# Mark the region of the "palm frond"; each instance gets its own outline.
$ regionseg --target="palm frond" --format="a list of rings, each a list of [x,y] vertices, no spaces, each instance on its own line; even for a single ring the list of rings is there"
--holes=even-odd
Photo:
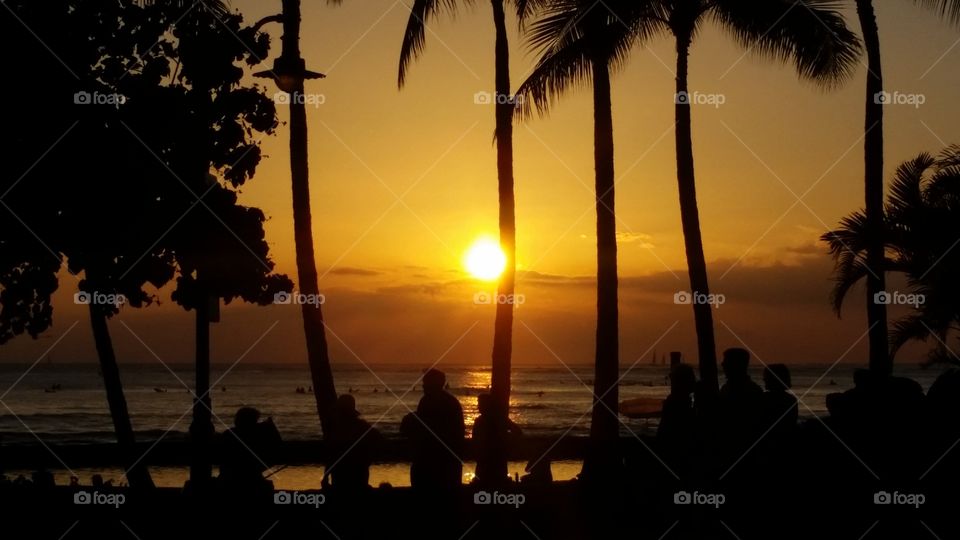
[[[138,4],[142,6],[151,6],[164,4],[179,8],[191,8],[197,3],[196,0],[138,0]],[[219,16],[229,14],[231,9],[228,1],[224,0],[200,0],[200,5],[210,10],[215,14]]]
[[[895,355],[905,344],[911,341],[926,341],[931,337],[932,333],[930,327],[926,324],[921,314],[917,313],[913,313],[902,318],[894,322],[891,329],[889,338],[891,355]]]
[[[960,24],[960,0],[915,0],[916,4],[930,9],[942,17],[947,19],[954,24]]]
[[[398,85],[401,89],[404,85],[410,65],[422,54],[426,41],[426,26],[431,19],[444,12],[451,14],[456,12],[459,2],[469,3],[473,0],[414,0],[403,38],[399,63]]]
[[[517,114],[521,118],[528,118],[536,111],[545,115],[558,98],[570,89],[588,85],[591,80],[593,63],[599,61],[606,62],[615,73],[625,62],[633,46],[649,38],[666,27],[659,2],[623,0],[614,0],[599,3],[587,0],[554,0],[541,10],[541,18],[529,25],[527,36],[528,46],[537,52],[540,58],[534,70],[517,92],[518,98]]]
[[[552,0],[516,0],[514,2],[518,19],[521,27],[524,27],[529,20],[539,11],[546,7]]]
[[[767,0],[760,2],[745,0],[714,0],[711,14],[720,25],[732,34],[735,40],[752,52],[787,63],[793,63],[800,77],[826,88],[837,86],[851,76],[856,70],[862,51],[862,44],[858,36],[848,28],[841,12],[842,2],[835,0]]]

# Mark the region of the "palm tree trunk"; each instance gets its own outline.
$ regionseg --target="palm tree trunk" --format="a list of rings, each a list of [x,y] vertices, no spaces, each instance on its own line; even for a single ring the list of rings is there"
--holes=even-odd
[[[868,67],[866,91],[865,138],[865,204],[868,231],[867,264],[869,270],[867,278],[867,312],[869,328],[869,363],[871,370],[882,375],[889,375],[892,370],[889,354],[886,304],[875,302],[875,295],[885,289],[885,276],[883,270],[884,253],[883,228],[883,200],[884,196],[883,173],[884,145],[883,120],[883,103],[878,97],[883,91],[883,82],[879,33],[872,0],[857,0],[857,9],[868,59]]]
[[[613,126],[609,67],[605,59],[593,61],[594,112],[595,116],[595,154],[597,233],[597,318],[594,393],[590,435],[590,450],[584,461],[584,476],[591,479],[608,479],[620,466],[618,443],[619,438],[618,393],[619,367],[617,246],[616,241],[614,154]]]
[[[503,0],[492,0],[496,33],[496,91],[499,98],[496,102],[496,128],[499,210],[500,246],[506,257],[507,263],[498,285],[498,297],[511,299],[514,293],[515,275],[515,211],[513,161],[513,135],[512,122],[514,107],[511,100],[505,98],[511,94],[508,41]],[[497,302],[492,359],[492,392],[502,414],[508,415],[511,384],[511,370],[513,301]]]
[[[195,392],[196,396],[193,408],[193,417],[190,429],[192,447],[192,458],[190,472],[191,485],[193,489],[201,490],[209,486],[212,475],[212,439],[214,430],[212,422],[212,404],[210,394],[210,322],[208,298],[202,294],[196,306],[196,339]]]
[[[676,152],[680,210],[690,285],[693,298],[705,298],[709,294],[708,277],[701,233],[696,191],[692,135],[691,104],[689,98],[685,101],[676,100]],[[712,312],[710,303],[692,301],[697,338],[700,378],[705,390],[717,394],[719,387],[715,339]],[[676,90],[678,95],[688,96],[688,61],[691,35],[677,35],[677,67]]]
[[[292,99],[290,105],[290,125],[291,135],[290,146],[296,261],[300,293],[310,298],[320,298],[313,241],[309,186],[306,110],[304,100]],[[318,412],[324,434],[328,432],[330,416],[336,400],[336,396],[321,306],[301,303],[302,314],[311,379]],[[283,0],[284,28],[282,56],[299,61],[300,0]],[[304,88],[302,79],[293,91],[303,96]]]
[[[135,437],[124,394],[118,366],[109,331],[105,313],[102,307],[90,302],[89,307],[91,325],[109,408],[117,439],[120,455],[130,487],[134,489],[145,489],[155,487],[150,474],[141,457],[136,454]]]

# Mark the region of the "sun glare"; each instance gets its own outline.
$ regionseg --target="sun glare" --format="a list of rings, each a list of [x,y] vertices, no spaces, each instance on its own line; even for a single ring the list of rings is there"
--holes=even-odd
[[[504,270],[506,263],[506,258],[503,252],[495,241],[489,238],[479,238],[468,249],[464,260],[464,264],[468,272],[474,277],[478,279],[490,281],[497,279]]]

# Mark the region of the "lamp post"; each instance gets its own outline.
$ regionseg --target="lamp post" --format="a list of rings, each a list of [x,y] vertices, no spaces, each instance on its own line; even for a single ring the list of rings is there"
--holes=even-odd
[[[276,59],[272,70],[256,73],[256,77],[273,79],[282,92],[290,93],[290,154],[297,271],[300,293],[310,298],[320,298],[314,249],[310,203],[307,143],[307,129],[304,93],[305,80],[325,78],[325,75],[307,70],[299,47],[300,27],[300,0],[282,0],[282,15],[267,17],[256,24],[255,29],[269,22],[281,22],[283,26],[282,47],[281,55]],[[336,398],[321,306],[301,302],[301,307],[311,379],[319,417],[324,434],[328,433],[330,417]]]

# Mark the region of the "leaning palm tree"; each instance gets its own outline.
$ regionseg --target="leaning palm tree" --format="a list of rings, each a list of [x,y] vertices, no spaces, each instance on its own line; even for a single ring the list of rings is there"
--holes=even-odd
[[[875,300],[882,306],[894,301],[912,304],[914,308],[910,313],[894,323],[890,338],[890,358],[909,341],[935,339],[929,360],[960,363],[956,354],[947,345],[949,334],[960,329],[960,284],[955,280],[960,271],[960,254],[953,245],[960,236],[960,146],[955,145],[946,149],[937,157],[924,153],[902,164],[897,171],[885,207],[884,224],[880,239],[887,255],[881,268],[884,272],[898,272],[906,277],[909,293],[882,293]],[[836,282],[830,298],[838,316],[848,292],[858,282],[869,276],[867,253],[872,239],[865,212],[857,211],[842,220],[839,228],[822,236],[836,262],[835,273]]]
[[[513,132],[512,119],[514,107],[511,96],[509,45],[506,21],[505,0],[491,0],[496,39],[494,55],[495,69],[495,106],[499,209],[499,232],[501,248],[506,258],[506,267],[498,283],[498,294],[507,297],[514,295],[516,242],[513,158]],[[402,42],[399,66],[398,85],[402,88],[405,84],[410,66],[422,54],[425,44],[427,22],[441,13],[453,14],[464,4],[471,4],[474,0],[416,0],[411,7],[411,13]],[[513,302],[501,302],[496,305],[494,336],[492,356],[492,394],[499,405],[498,410],[508,415],[511,378]],[[519,19],[524,20],[538,7],[545,4],[547,0],[507,0],[513,3]]]
[[[699,29],[708,21],[713,21],[731,33],[736,41],[744,47],[779,60],[794,62],[799,76],[822,86],[830,86],[849,76],[856,65],[860,51],[860,41],[846,26],[843,18],[836,10],[836,0],[770,0],[763,2],[744,0],[652,0],[659,7],[648,12],[634,11],[634,16],[646,17],[652,14],[658,19],[651,21],[632,21],[634,27],[653,27],[658,24],[669,31],[675,39],[677,52],[675,105],[677,178],[679,191],[680,211],[690,285],[695,298],[706,298],[709,294],[708,273],[704,254],[696,192],[692,130],[692,105],[688,82],[688,61],[691,47]],[[718,376],[712,308],[707,302],[692,301],[697,336],[700,377],[707,389],[717,392]]]
[[[290,157],[297,281],[301,293],[311,298],[321,298],[314,246],[310,200],[307,115],[304,100],[294,99],[290,101]],[[326,75],[306,70],[300,48],[301,0],[282,0],[282,14],[268,16],[253,25],[250,30],[255,34],[267,23],[278,22],[283,26],[281,54],[275,61],[273,69],[254,75],[273,79],[282,92],[295,96],[303,96],[305,92],[305,80],[322,78]],[[302,303],[301,310],[308,362],[317,410],[323,434],[327,436],[332,425],[331,418],[336,399],[336,393],[326,332],[326,325],[321,306]],[[326,0],[328,5],[339,5],[342,0]]]
[[[865,127],[864,146],[865,154],[865,217],[868,228],[876,233],[870,235],[870,244],[867,250],[867,296],[866,301],[869,330],[870,369],[880,374],[889,374],[892,370],[892,362],[888,352],[888,335],[886,305],[872,301],[874,297],[885,290],[885,277],[882,269],[885,256],[880,232],[883,227],[883,202],[884,194],[883,177],[884,155],[883,96],[884,88],[879,31],[873,0],[854,0],[860,23],[868,61],[866,88]],[[913,0],[917,4],[931,9],[955,23],[960,23],[960,0]]]
[[[582,477],[603,482],[615,478],[620,462],[617,446],[619,438],[618,397],[619,363],[617,247],[616,240],[614,147],[611,87],[611,73],[621,66],[635,40],[646,35],[644,28],[629,28],[620,22],[627,19],[625,11],[637,7],[630,2],[611,2],[601,7],[591,0],[555,0],[543,10],[540,18],[530,25],[529,42],[542,56],[532,73],[517,92],[518,112],[521,117],[529,117],[534,109],[545,115],[557,99],[569,89],[589,85],[593,87],[594,123],[595,198],[597,218],[597,317],[594,390],[590,434],[590,449],[584,461]]]

